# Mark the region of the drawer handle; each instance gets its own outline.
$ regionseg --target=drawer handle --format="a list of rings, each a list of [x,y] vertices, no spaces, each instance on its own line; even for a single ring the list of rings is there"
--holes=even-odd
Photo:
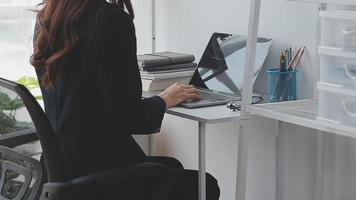
[[[343,101],[342,103],[344,111],[345,111],[347,115],[353,118],[355,118],[356,116],[356,112],[350,111],[350,109],[349,109],[346,101]]]
[[[351,66],[349,65],[345,65],[344,67],[345,73],[347,77],[353,80],[356,80],[356,77],[355,73],[353,73],[349,67]]]
[[[356,30],[352,28],[346,28],[341,32],[345,35],[356,35]]]

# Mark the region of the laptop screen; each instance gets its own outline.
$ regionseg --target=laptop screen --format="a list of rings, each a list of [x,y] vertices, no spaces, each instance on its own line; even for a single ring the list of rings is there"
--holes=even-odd
[[[196,86],[224,92],[232,93],[240,95],[243,87],[244,68],[246,51],[247,40],[246,36],[235,35],[220,33],[214,33],[211,38],[200,61],[196,71],[190,83]],[[256,62],[254,72],[254,81],[255,81],[266,59],[273,42],[271,39],[263,38],[258,38],[256,53]]]

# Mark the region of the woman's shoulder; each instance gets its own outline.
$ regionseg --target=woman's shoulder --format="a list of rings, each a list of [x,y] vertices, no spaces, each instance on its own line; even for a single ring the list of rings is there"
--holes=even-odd
[[[100,24],[109,24],[116,23],[116,24],[124,22],[128,23],[132,23],[132,20],[128,13],[125,12],[124,9],[117,5],[109,3],[105,3],[97,12],[96,15],[96,19],[99,23]]]

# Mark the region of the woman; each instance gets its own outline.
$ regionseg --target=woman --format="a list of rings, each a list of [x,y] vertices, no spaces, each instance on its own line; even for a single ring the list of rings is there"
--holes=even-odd
[[[146,134],[158,132],[161,126],[165,109],[176,105],[187,100],[200,99],[198,92],[193,86],[175,84],[157,96],[142,100],[142,89],[136,54],[136,43],[135,30],[133,22],[134,14],[130,0],[110,0],[110,4],[104,0],[44,0],[38,13],[34,44],[34,51],[31,62],[35,68],[39,78],[45,104],[46,113],[56,133],[64,156],[67,178],[73,178],[92,173],[113,168],[118,168],[144,162],[153,161],[160,162],[172,168],[172,185],[166,196],[166,200],[182,199],[189,200],[198,199],[198,175],[196,171],[184,170],[179,162],[173,159],[153,158],[147,157],[133,139],[131,134]],[[208,174],[207,179],[207,199],[219,199],[219,190],[216,180]],[[137,190],[143,195],[148,186]]]

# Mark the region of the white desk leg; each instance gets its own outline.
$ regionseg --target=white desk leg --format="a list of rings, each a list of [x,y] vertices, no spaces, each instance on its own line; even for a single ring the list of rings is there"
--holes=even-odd
[[[315,195],[314,200],[319,200],[324,199],[324,190],[323,186],[324,178],[324,169],[323,167],[325,163],[324,162],[324,157],[325,137],[325,133],[321,132],[323,131],[318,131],[317,140],[317,156],[316,175],[316,180]]]
[[[205,153],[206,149],[205,132],[206,134],[206,124],[202,122],[199,122],[199,200],[206,200],[206,157]]]
[[[236,186],[236,200],[246,200],[246,192],[247,186],[246,188],[247,180],[247,175],[248,169],[247,171],[248,157],[248,150],[249,144],[248,146],[249,139],[249,135],[245,129],[245,123],[247,123],[246,120],[241,120],[241,125],[239,134],[238,149],[237,169]]]

